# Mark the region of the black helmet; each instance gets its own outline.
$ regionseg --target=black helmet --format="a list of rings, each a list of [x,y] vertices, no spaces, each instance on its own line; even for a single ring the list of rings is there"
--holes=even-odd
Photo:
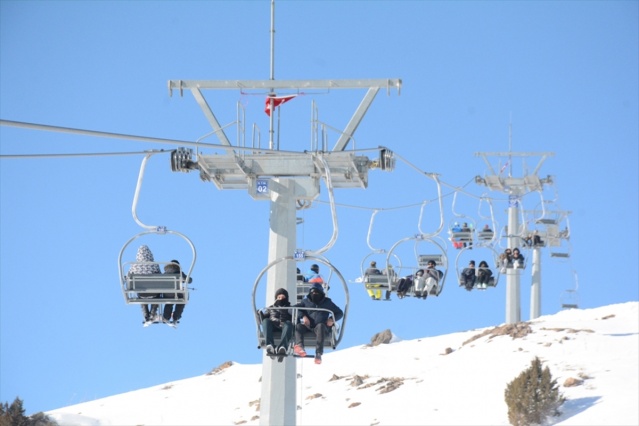
[[[314,272],[319,273],[319,266],[317,264],[313,264],[310,269]]]

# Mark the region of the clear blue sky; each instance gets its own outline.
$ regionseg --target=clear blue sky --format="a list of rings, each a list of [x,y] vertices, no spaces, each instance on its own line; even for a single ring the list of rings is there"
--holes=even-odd
[[[457,208],[480,223],[477,197],[487,191],[474,183],[474,177],[486,173],[486,165],[473,153],[508,151],[511,122],[513,152],[553,152],[539,174],[555,176],[556,183],[544,196],[570,214],[572,257],[566,264],[543,256],[542,315],[558,312],[562,293],[575,285],[571,269],[579,274],[579,306],[587,308],[639,299],[637,280],[639,99],[639,14],[637,1],[527,2],[280,1],[276,4],[275,79],[341,79],[402,78],[402,93],[379,94],[355,135],[358,149],[386,145],[421,170],[439,173],[443,183],[445,223],[453,219],[453,188],[465,188]],[[117,259],[123,244],[141,230],[131,216],[131,205],[142,156],[0,160],[0,401],[21,397],[29,414],[206,373],[228,359],[243,363],[260,363],[251,308],[251,288],[268,259],[269,202],[255,201],[244,191],[220,191],[194,174],[172,173],[166,154],[150,159],[137,214],[144,223],[167,226],[192,238],[198,252],[192,298],[178,330],[158,326],[142,329],[139,307],[126,305],[119,289]],[[270,2],[30,2],[0,1],[0,119],[192,141],[212,130],[191,94],[168,96],[168,79],[269,79]],[[437,198],[434,184],[401,160],[395,173],[372,171],[368,190],[337,189],[339,238],[326,256],[348,280],[356,280],[363,259],[370,253],[366,240],[372,209],[380,209],[371,238],[374,247],[387,249],[400,239],[418,233],[419,207],[401,208]],[[500,324],[505,321],[505,280],[493,291],[468,293],[456,286],[453,267],[457,252],[449,247],[450,270],[444,291],[439,298],[372,303],[362,288],[349,283],[351,304],[343,347],[366,344],[374,333],[389,328],[404,340]],[[125,152],[173,148],[169,146],[30,130],[0,126],[0,154]],[[310,148],[310,102],[316,100],[322,121],[343,129],[363,92],[307,93],[282,107],[281,148],[300,151]],[[267,140],[263,95],[208,91],[204,93],[223,125],[234,121],[237,101],[247,109],[247,135],[255,122]],[[298,246],[311,250],[323,247],[333,232],[324,189],[313,209],[299,213]],[[152,241],[156,259],[188,258],[175,244]],[[507,199],[503,193],[490,193],[499,224],[506,224]],[[521,283],[521,320],[529,319],[530,270]],[[523,199],[524,208],[535,209],[540,199],[534,195]],[[434,228],[434,215],[421,224],[427,230]]]

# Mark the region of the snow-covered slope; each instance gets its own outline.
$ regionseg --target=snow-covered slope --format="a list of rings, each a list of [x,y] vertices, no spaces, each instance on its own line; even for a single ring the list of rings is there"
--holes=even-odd
[[[562,408],[562,415],[552,422],[563,425],[639,425],[639,302],[629,302],[587,310],[567,310],[529,322],[407,341],[398,341],[373,347],[364,345],[325,353],[323,365],[316,366],[311,359],[298,360],[297,423],[301,425],[505,425],[509,424],[504,396],[505,387],[537,356],[549,367],[567,401]],[[63,425],[259,425],[259,400],[261,392],[261,365],[241,365],[229,362],[204,375],[58,409],[46,413]],[[566,380],[576,379],[577,385],[567,386]],[[424,324],[424,333],[428,334],[428,324]]]

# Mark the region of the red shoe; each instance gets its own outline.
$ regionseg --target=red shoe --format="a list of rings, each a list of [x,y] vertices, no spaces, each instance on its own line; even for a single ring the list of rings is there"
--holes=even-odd
[[[299,345],[295,345],[294,348],[294,354],[300,357],[306,357],[307,354],[306,353],[303,347]]]
[[[314,361],[316,365],[317,364],[321,364],[322,362],[321,355],[317,354],[316,353]]]

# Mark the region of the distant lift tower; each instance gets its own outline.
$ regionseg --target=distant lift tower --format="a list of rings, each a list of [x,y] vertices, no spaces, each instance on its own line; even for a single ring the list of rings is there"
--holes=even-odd
[[[528,193],[535,191],[541,192],[544,185],[552,183],[552,177],[540,178],[538,172],[546,158],[554,156],[554,153],[531,153],[498,152],[494,153],[474,153],[483,158],[488,167],[488,173],[484,176],[476,176],[475,183],[487,186],[490,190],[503,192],[509,195],[508,220],[508,247],[520,247],[522,242],[521,227],[519,223],[519,217],[521,206],[521,198]],[[505,323],[514,324],[521,321],[520,297],[520,279],[521,269],[507,269],[506,308],[506,316]],[[532,267],[534,279],[531,288],[531,315],[538,315],[540,303],[540,276],[541,266],[539,249],[533,251]],[[523,169],[524,177],[512,177],[513,157],[520,157],[524,165]],[[526,170],[525,159],[529,157],[541,157],[538,164],[530,174]],[[488,157],[499,157],[497,172]],[[526,263],[531,264],[527,259]]]
[[[301,80],[279,81],[273,79],[241,81],[169,81],[169,91],[178,90],[181,95],[185,89],[190,91],[203,111],[220,142],[224,154],[204,155],[199,152],[194,162],[191,150],[180,148],[172,154],[172,170],[179,171],[199,170],[201,179],[215,184],[218,189],[245,189],[255,200],[270,200],[269,262],[296,255],[296,211],[298,203],[310,202],[319,196],[321,178],[329,180],[332,188],[368,188],[368,170],[376,168],[390,172],[394,167],[394,159],[391,150],[378,148],[379,157],[372,159],[346,149],[363,117],[380,89],[401,89],[401,79],[361,80]],[[362,101],[340,135],[331,151],[321,150],[279,151],[279,143],[273,143],[273,120],[276,95],[279,90],[294,93],[312,90],[331,91],[338,89],[367,89]],[[231,144],[218,120],[201,93],[203,89],[265,92],[270,99],[271,137],[268,149]],[[291,355],[280,364],[264,354],[260,408],[260,423],[266,425],[296,425],[296,361]],[[265,306],[272,305],[277,287],[285,287],[290,295],[297,295],[295,262],[278,262],[268,270]]]
[[[533,244],[532,253],[533,264],[531,290],[530,313],[530,319],[537,319],[541,314],[541,256],[540,252],[542,248],[549,249],[551,258],[569,258],[570,254],[569,250],[562,250],[563,245],[561,241],[568,241],[570,236],[567,225],[564,231],[559,229],[560,225],[566,221],[571,211],[555,210],[546,210],[545,207],[541,210],[524,211],[525,216],[527,214],[535,218],[535,225],[537,233],[541,227],[543,231],[538,234],[542,240],[542,244]],[[564,293],[576,299],[576,290],[569,290]],[[575,308],[577,306],[569,305],[567,307]],[[542,207],[544,203],[542,200]]]

